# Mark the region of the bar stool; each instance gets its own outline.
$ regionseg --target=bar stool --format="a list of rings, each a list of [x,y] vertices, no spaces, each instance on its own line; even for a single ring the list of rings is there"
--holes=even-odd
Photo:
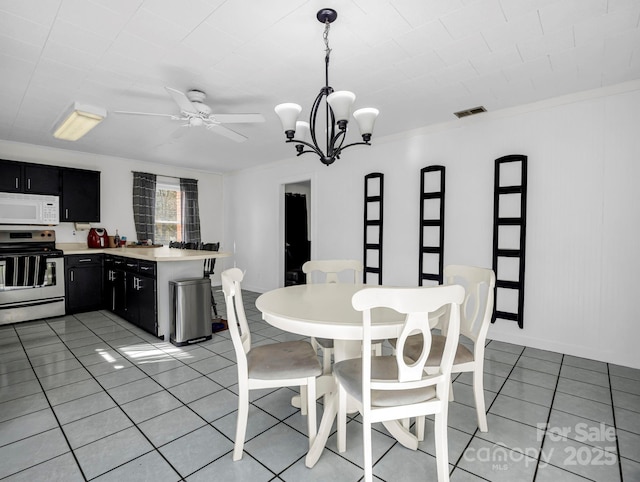
[[[203,268],[203,278],[210,278],[214,273],[215,263],[216,259],[214,258],[204,259]],[[220,243],[216,242],[217,243],[206,243],[202,244],[201,249],[208,251],[219,251]],[[214,291],[212,286],[211,289],[211,295],[212,307],[215,318],[218,318],[217,305],[214,296]]]

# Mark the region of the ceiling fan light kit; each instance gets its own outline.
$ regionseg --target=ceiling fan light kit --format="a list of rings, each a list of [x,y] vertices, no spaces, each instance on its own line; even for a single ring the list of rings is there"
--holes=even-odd
[[[376,108],[359,109],[353,112],[353,116],[358,124],[363,141],[344,145],[351,110],[356,98],[355,94],[349,91],[335,91],[329,85],[328,70],[331,50],[328,41],[330,25],[337,17],[337,11],[326,8],[317,12],[316,18],[325,25],[323,37],[325,44],[325,85],[321,89],[312,106],[308,124],[297,120],[302,110],[300,105],[293,103],[284,103],[276,106],[275,111],[281,121],[286,138],[286,143],[295,143],[298,156],[307,153],[314,153],[318,155],[322,163],[328,166],[338,159],[343,150],[354,145],[370,145],[374,125],[379,112]],[[318,115],[323,99],[325,104],[325,126],[317,126]],[[325,138],[324,149],[319,145],[317,133],[325,129]]]
[[[71,108],[66,111],[61,118],[61,120],[54,129],[53,136],[58,139],[72,141],[76,141],[82,137],[106,118],[107,114],[106,109],[75,102]]]

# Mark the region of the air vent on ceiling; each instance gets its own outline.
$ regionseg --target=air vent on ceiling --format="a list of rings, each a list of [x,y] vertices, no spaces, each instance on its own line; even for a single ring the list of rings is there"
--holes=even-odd
[[[486,110],[483,106],[480,106],[476,107],[460,111],[453,113],[459,118],[461,118],[481,113],[486,112]]]

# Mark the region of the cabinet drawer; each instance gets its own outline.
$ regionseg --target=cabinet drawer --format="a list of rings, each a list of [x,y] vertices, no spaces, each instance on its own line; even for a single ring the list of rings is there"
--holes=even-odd
[[[156,277],[156,263],[152,261],[139,261],[138,264],[139,272],[140,274],[154,278]]]
[[[65,262],[67,267],[95,266],[102,266],[103,255],[98,253],[99,254],[79,255],[69,255],[65,256]]]
[[[138,260],[128,258],[124,258],[124,269],[128,272],[137,273],[138,271],[138,264],[139,266]]]

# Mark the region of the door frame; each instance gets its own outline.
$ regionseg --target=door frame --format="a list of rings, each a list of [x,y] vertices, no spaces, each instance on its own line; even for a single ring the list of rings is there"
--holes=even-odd
[[[309,211],[307,214],[309,218],[309,235],[311,246],[310,255],[311,259],[315,259],[316,245],[316,235],[317,205],[316,198],[317,198],[315,186],[316,178],[315,174],[301,174],[296,176],[284,179],[279,185],[278,194],[279,212],[278,239],[278,268],[279,272],[278,277],[278,286],[283,287],[285,283],[285,199],[286,185],[305,182],[309,182],[310,186],[310,194]]]

